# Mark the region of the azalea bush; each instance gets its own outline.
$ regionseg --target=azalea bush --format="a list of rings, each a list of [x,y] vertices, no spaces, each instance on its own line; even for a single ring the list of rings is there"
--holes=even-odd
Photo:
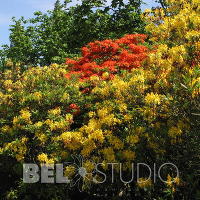
[[[120,39],[114,40],[95,41],[82,48],[82,57],[75,59],[67,59],[66,64],[61,65],[53,64],[49,66],[31,68],[22,73],[19,67],[10,65],[10,69],[1,73],[0,104],[0,152],[2,177],[9,173],[8,183],[3,185],[2,193],[4,198],[11,199],[30,199],[34,197],[38,199],[71,199],[84,198],[117,199],[196,199],[200,198],[199,183],[199,173],[198,169],[200,161],[199,131],[200,127],[200,66],[199,57],[200,53],[199,34],[200,24],[199,5],[196,0],[186,0],[176,1],[168,0],[165,12],[161,9],[148,10],[142,14],[147,21],[146,31],[149,32],[148,45],[144,43],[146,36],[138,34],[126,35]],[[50,164],[55,163],[73,162],[73,155],[81,156],[82,160],[81,165],[88,172],[77,181],[76,176],[78,171],[77,166],[72,164],[65,167],[64,174],[77,184],[72,185],[68,184],[60,185],[38,184],[23,184],[22,179],[22,163]],[[179,177],[173,168],[163,169],[162,175],[165,182],[148,178],[148,174],[144,169],[140,175],[140,179],[126,184],[117,179],[112,185],[111,174],[115,173],[116,177],[123,173],[123,179],[129,181],[132,174],[132,164],[145,163],[152,167],[161,165],[168,162],[173,163],[179,170]],[[103,180],[101,174],[95,172],[95,163],[101,163],[101,169],[107,176],[107,183],[97,184]],[[122,169],[116,166],[113,171],[109,163],[122,163]],[[135,168],[133,174],[137,173]]]
[[[140,67],[142,62],[147,56],[148,48],[142,44],[144,43],[147,36],[143,34],[130,34],[116,40],[108,40],[91,42],[87,46],[82,48],[82,56],[76,60],[71,59],[67,59],[66,63],[69,67],[69,73],[65,76],[70,79],[74,75],[78,76],[79,80],[83,80],[91,78],[92,76],[96,76],[100,78],[105,80],[112,79],[115,74],[119,73],[123,70],[130,71],[131,69]]]

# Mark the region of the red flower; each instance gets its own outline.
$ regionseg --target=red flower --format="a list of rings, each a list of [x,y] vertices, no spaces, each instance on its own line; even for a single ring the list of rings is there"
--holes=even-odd
[[[98,41],[90,42],[87,46],[82,48],[82,56],[77,60],[67,59],[65,64],[69,65],[70,73],[66,74],[66,78],[70,78],[74,75],[78,75],[80,81],[89,80],[91,76],[96,75],[103,79],[102,75],[105,71],[109,73],[109,79],[113,78],[116,73],[121,69],[131,70],[133,68],[140,67],[142,62],[147,56],[147,47],[142,45],[138,45],[138,43],[144,43],[147,36],[143,34],[129,34],[117,40],[110,40]]]
[[[79,107],[75,104],[70,104],[69,108],[72,109],[79,109]]]
[[[88,88],[86,88],[83,90],[82,91],[83,94],[91,92],[90,91],[90,89]]]
[[[75,104],[70,104],[69,108],[69,112],[70,110],[71,112],[74,116],[79,114],[80,112],[80,107]]]

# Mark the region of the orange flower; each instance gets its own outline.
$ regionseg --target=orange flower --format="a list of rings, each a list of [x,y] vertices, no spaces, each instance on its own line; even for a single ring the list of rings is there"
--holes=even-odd
[[[129,34],[117,40],[108,40],[90,42],[87,46],[82,48],[82,56],[77,60],[67,59],[65,63],[69,66],[70,72],[66,76],[66,78],[70,78],[77,75],[80,81],[89,80],[91,76],[99,76],[100,79],[105,80],[104,73],[108,71],[109,75],[106,80],[112,79],[116,73],[118,73],[121,69],[130,70],[134,68],[140,67],[142,62],[147,56],[147,47],[142,45],[138,45],[139,43],[143,43],[147,36],[143,34]]]

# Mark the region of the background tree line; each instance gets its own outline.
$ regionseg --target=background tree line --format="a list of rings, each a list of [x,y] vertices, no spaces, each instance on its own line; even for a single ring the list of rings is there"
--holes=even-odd
[[[48,65],[51,63],[62,63],[65,57],[72,57],[80,53],[80,48],[88,43],[88,42],[96,40],[102,40],[106,38],[118,38],[127,33],[132,33],[136,32],[139,33],[144,32],[144,23],[140,17],[142,0],[131,0],[127,1],[119,0],[112,0],[109,6],[106,0],[83,0],[77,5],[70,6],[71,0],[66,0],[62,3],[58,0],[57,0],[53,10],[43,13],[38,11],[34,13],[34,17],[29,19],[25,19],[22,17],[18,20],[13,17],[13,24],[10,29],[10,45],[3,45],[3,48],[0,53],[1,58],[0,65],[4,64],[5,60],[12,60],[13,63],[20,63],[25,66],[34,65]]]
[[[108,6],[107,0],[81,0],[78,4],[71,6],[72,0],[66,0],[63,2],[56,0],[53,10],[50,10],[45,13],[38,11],[34,13],[34,17],[26,20],[23,16],[19,19],[12,18],[13,23],[10,27],[10,37],[9,35],[10,44],[4,44],[0,50],[0,68],[5,68],[5,65],[9,65],[10,62],[15,65],[20,64],[23,66],[48,65],[52,63],[63,63],[66,57],[73,57],[79,55],[81,47],[92,41],[97,40],[110,39],[118,38],[128,33],[144,33],[145,22],[140,18],[141,10],[142,0],[112,0]],[[166,8],[166,0],[155,0],[164,8]]]

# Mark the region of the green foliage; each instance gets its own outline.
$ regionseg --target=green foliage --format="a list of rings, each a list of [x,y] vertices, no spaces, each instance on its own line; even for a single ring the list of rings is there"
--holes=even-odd
[[[163,9],[166,9],[167,8],[167,4],[166,0],[156,0],[155,2],[159,3]]]
[[[67,57],[73,57],[80,53],[80,48],[88,43],[89,41],[100,40],[107,38],[117,38],[127,33],[144,32],[144,24],[140,17],[140,7],[141,1],[139,0],[135,1],[131,0],[126,3],[121,0],[113,0],[110,6],[106,5],[106,1],[102,0],[95,0],[91,1],[87,0],[82,0],[81,4],[74,5],[73,7],[68,4],[73,1],[66,1],[62,4],[57,0],[54,9],[45,13],[39,12],[35,12],[33,18],[26,20],[22,17],[21,19],[17,20],[13,17],[13,24],[10,30],[11,31],[10,38],[11,46],[5,45],[4,46],[5,57],[12,60],[15,63],[20,62],[24,65],[48,65],[52,63],[63,63],[66,56]]]

